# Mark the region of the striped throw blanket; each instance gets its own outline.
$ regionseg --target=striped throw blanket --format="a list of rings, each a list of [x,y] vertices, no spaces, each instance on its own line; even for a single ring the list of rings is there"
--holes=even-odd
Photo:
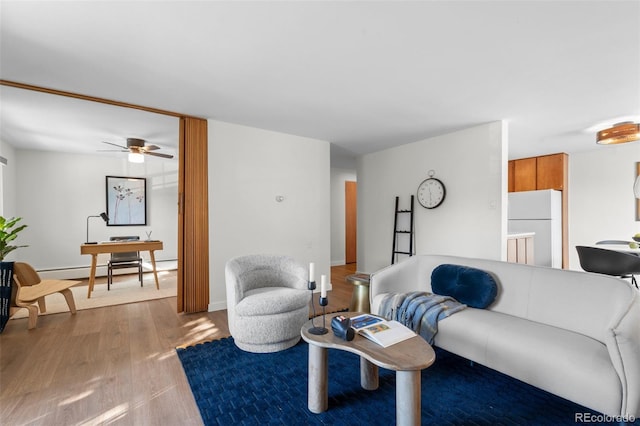
[[[466,305],[462,304],[449,296],[445,296],[424,292],[412,292],[408,293],[388,293],[383,299],[380,305],[379,315],[389,320],[396,320],[411,329],[425,339],[429,344],[433,344],[434,338],[438,331],[438,321],[464,309]]]

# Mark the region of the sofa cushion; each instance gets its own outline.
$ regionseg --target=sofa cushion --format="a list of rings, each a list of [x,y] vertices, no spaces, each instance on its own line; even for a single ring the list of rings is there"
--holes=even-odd
[[[461,265],[447,264],[441,264],[432,271],[431,278],[431,286],[434,293],[447,296],[451,296],[460,302],[474,308],[486,308],[494,301],[497,294],[497,285],[495,280],[488,272],[478,269]]]
[[[264,287],[245,292],[245,297],[236,305],[235,310],[236,314],[240,316],[248,316],[275,315],[296,310],[309,304],[310,295],[309,291],[294,289],[283,287]]]

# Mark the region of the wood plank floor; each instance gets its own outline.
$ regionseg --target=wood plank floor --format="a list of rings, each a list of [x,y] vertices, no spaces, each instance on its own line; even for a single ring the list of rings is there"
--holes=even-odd
[[[67,313],[39,316],[37,329],[27,331],[27,318],[9,321],[0,338],[0,425],[85,425],[108,424],[135,425],[202,425],[201,418],[174,348],[229,336],[226,311],[192,314],[176,314],[176,297],[144,302],[78,311],[75,316]],[[334,289],[328,293],[328,313],[349,306],[353,286],[343,279],[356,271],[356,264],[332,267],[331,280]],[[320,309],[314,296],[317,313]]]

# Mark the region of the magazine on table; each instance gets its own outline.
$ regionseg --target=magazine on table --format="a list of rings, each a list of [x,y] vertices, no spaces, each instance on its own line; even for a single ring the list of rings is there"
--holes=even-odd
[[[389,320],[370,314],[364,314],[351,318],[351,325],[354,330],[363,336],[384,347],[387,347],[415,336],[417,335],[410,329],[397,321]]]

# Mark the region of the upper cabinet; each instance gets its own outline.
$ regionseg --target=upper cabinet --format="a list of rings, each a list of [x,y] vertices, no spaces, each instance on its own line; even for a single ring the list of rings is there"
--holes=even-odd
[[[537,157],[536,177],[537,189],[548,189],[563,190],[567,189],[568,173],[568,158],[567,154],[562,153]]]
[[[568,167],[568,155],[563,153],[513,160],[509,161],[509,168],[508,191],[513,192],[550,189],[563,190],[567,188],[568,175],[567,171]]]

